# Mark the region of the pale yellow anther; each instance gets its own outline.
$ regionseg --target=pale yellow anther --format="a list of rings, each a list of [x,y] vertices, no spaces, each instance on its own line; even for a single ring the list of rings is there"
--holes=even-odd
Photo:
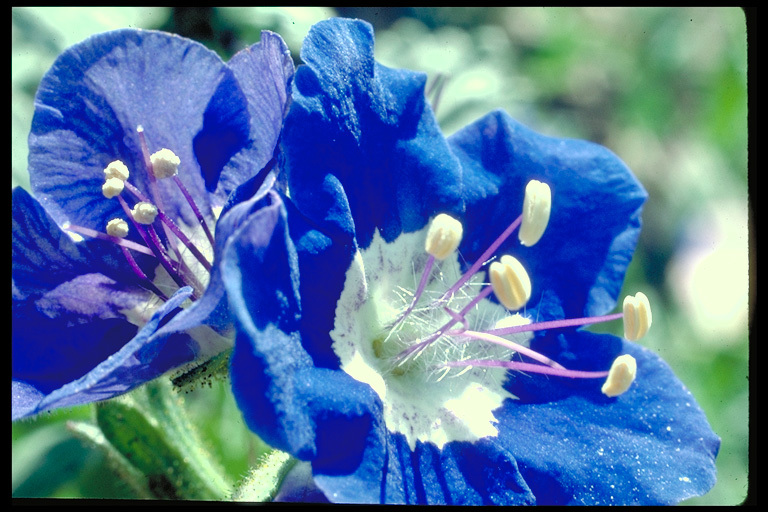
[[[635,296],[629,296],[625,297],[623,304],[624,337],[631,341],[637,341],[646,335],[652,323],[652,314],[650,304],[646,295],[639,291]]]
[[[164,148],[151,155],[150,159],[152,166],[152,170],[156,178],[161,179],[168,178],[174,176],[178,173],[178,167],[180,164],[180,158],[171,150]]]
[[[139,202],[134,207],[131,212],[134,220],[138,223],[146,225],[151,224],[155,219],[158,213],[158,211],[156,207],[150,203],[144,202]]]
[[[630,354],[625,354],[616,358],[612,364],[607,378],[601,389],[602,393],[609,397],[613,397],[618,396],[626,392],[634,381],[636,376],[637,368],[636,360]]]
[[[522,308],[530,298],[532,286],[527,272],[520,262],[515,258],[509,255],[505,255],[500,258],[500,261],[494,262],[489,266],[489,273],[494,292],[499,301],[507,308],[513,311]]]
[[[119,179],[123,181],[127,180],[129,176],[129,171],[126,165],[120,160],[117,160],[110,163],[104,170],[105,179],[115,178]]]
[[[127,223],[123,220],[119,218],[111,219],[107,224],[106,229],[107,234],[115,237],[124,238],[126,237],[129,231],[129,227]]]
[[[456,249],[461,241],[463,234],[463,226],[458,220],[446,214],[441,213],[434,218],[431,223],[428,231],[425,246],[425,251],[439,260],[443,260],[453,253]]]
[[[107,198],[112,198],[118,195],[123,191],[124,187],[124,181],[118,178],[108,178],[102,186],[102,191],[103,195]]]
[[[532,246],[537,243],[542,236],[548,224],[550,216],[552,200],[550,187],[545,183],[535,180],[530,180],[526,187],[523,205],[522,217],[522,221],[519,232],[519,239],[522,245],[527,246]]]

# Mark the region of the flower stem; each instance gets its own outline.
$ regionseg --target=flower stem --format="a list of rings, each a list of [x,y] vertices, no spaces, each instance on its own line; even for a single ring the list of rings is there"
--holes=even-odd
[[[186,416],[181,400],[166,379],[158,379],[120,398],[103,402],[96,407],[97,424],[105,439],[114,451],[122,455],[134,469],[130,474],[139,475],[145,480],[141,482],[153,497],[163,499],[224,500],[231,494],[232,487],[223,471],[204,448],[195,429]]]

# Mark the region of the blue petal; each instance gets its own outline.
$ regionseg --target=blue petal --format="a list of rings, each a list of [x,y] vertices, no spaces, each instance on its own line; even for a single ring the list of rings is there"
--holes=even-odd
[[[412,452],[404,436],[388,432],[385,427],[381,427],[382,432],[379,438],[371,436],[361,465],[353,474],[335,473],[319,464],[313,462],[314,484],[333,502],[476,505],[517,505],[532,504],[535,500],[522,477],[513,456],[494,442],[486,439],[473,443],[450,443],[441,450],[432,445],[419,442]]]
[[[38,296],[51,290],[57,286],[80,275],[99,272],[125,284],[136,283],[135,274],[126,266],[124,258],[115,245],[98,240],[88,240],[76,243],[56,225],[39,203],[23,189],[16,187],[12,193],[12,277],[18,298]]]
[[[268,205],[272,196],[270,192],[275,179],[274,174],[270,174],[255,192],[247,192],[248,199],[238,198],[232,202],[230,207],[225,210],[216,225],[216,240],[213,263],[208,285],[203,295],[191,305],[179,313],[158,332],[166,334],[179,333],[204,324],[229,337],[232,329],[232,321],[221,269],[224,251],[238,232],[254,213]],[[231,348],[231,340],[212,337],[210,345],[200,348],[200,357],[211,356],[227,348]],[[235,193],[230,196],[230,200],[239,194]],[[244,191],[243,186],[237,191]]]
[[[513,453],[524,477],[540,505],[584,504],[589,505],[636,504],[653,505],[674,504],[689,497],[704,494],[715,482],[715,460],[720,440],[711,430],[705,416],[690,393],[658,356],[637,345],[624,342],[623,351],[636,357],[639,376],[628,392],[612,400],[598,393],[601,382],[529,376],[518,379],[542,383],[547,387],[563,386],[560,392],[549,390],[550,400],[530,402],[524,397],[518,401],[507,401],[498,414],[500,429],[498,443]]]
[[[125,312],[148,300],[149,293],[131,285],[132,280],[108,264],[110,254],[104,248],[114,249],[112,244],[80,242],[76,244],[58,228],[38,203],[21,188],[13,190],[12,260],[13,312],[12,335],[13,354],[12,363],[13,376],[48,392],[84,374],[116,351],[135,335],[136,327],[126,322]],[[113,278],[124,278],[120,285]]]
[[[298,294],[297,255],[287,230],[285,209],[279,197],[273,191],[271,203],[250,216],[231,240],[224,254],[222,273],[238,333],[231,362],[231,375],[234,394],[249,426],[271,445],[290,452],[300,459],[310,459],[353,468],[359,461],[371,423],[371,409],[376,395],[368,386],[358,382],[342,371],[315,368],[312,359],[302,345],[301,332],[301,307]],[[344,447],[338,447],[333,441],[340,435],[345,438]],[[344,388],[349,396],[339,397],[335,391]]]
[[[273,500],[275,502],[293,502],[316,503],[329,503],[329,501],[315,484],[312,474],[312,469],[310,463],[304,462],[297,462],[284,478],[280,485],[279,489]]]
[[[377,227],[386,241],[391,241],[404,231],[409,232],[421,228],[436,211],[462,211],[459,167],[450,152],[424,96],[425,74],[387,68],[373,61],[373,30],[365,21],[332,19],[314,25],[304,43],[301,55],[306,65],[297,69],[292,107],[285,124],[284,143],[291,196],[301,213],[318,225],[331,224],[324,231],[331,237],[356,237],[360,247],[367,247]]]
[[[450,138],[451,147],[461,163],[467,212],[463,220],[465,237],[460,247],[462,254],[471,262],[521,213],[525,187],[528,181],[535,179],[548,183],[552,191],[552,211],[549,224],[542,239],[533,247],[522,247],[513,236],[497,252],[511,251],[523,264],[532,278],[533,289],[528,308],[535,308],[543,292],[550,291],[559,297],[565,316],[603,315],[613,308],[640,232],[640,213],[647,194],[626,166],[612,153],[604,147],[584,141],[548,137],[537,133],[515,121],[499,110],[462,129]]]
[[[41,390],[49,391],[81,376],[114,353],[136,334],[136,327],[128,323],[121,311],[135,306],[139,303],[133,295],[119,290],[112,281],[99,274],[89,274],[65,283],[37,300],[14,301],[13,308],[12,341],[13,349],[13,377],[32,383]]]
[[[223,170],[216,191],[219,202],[228,197],[235,188],[249,179],[272,159],[278,144],[284,119],[290,104],[290,87],[294,72],[294,65],[287,46],[280,36],[268,31],[262,31],[261,41],[237,53],[228,63],[248,101],[248,109],[250,116],[250,138],[252,142],[233,158]]]
[[[123,215],[117,201],[108,201],[101,195],[102,171],[113,159],[123,160],[132,172],[131,182],[151,195],[136,128],[143,125],[150,153],[165,147],[174,151],[181,159],[180,177],[206,215],[210,215],[206,189],[215,187],[221,167],[249,141],[249,121],[246,100],[233,74],[214,52],[195,42],[160,32],[125,29],[96,35],[65,51],[42,80],[37,95],[30,139],[29,171],[32,188],[59,224],[67,221],[101,230],[109,218]],[[173,188],[162,194],[165,212],[174,217],[182,212],[190,218],[192,214]],[[159,189],[164,190],[173,184],[159,183]]]
[[[12,415],[13,419],[50,409],[78,405],[106,399],[125,393],[138,386],[161,375],[167,371],[194,358],[196,354],[194,343],[185,335],[163,336],[154,335],[158,329],[168,316],[176,312],[180,305],[189,298],[192,292],[191,288],[186,287],[181,289],[156,311],[146,325],[140,329],[134,338],[119,350],[83,376],[45,395],[31,410],[29,406],[28,394],[22,395],[25,400],[20,400],[18,411],[16,402],[12,402]],[[19,389],[19,384],[13,386],[12,393]]]
[[[30,415],[38,403],[44,398],[45,394],[28,383],[12,380],[12,420],[14,420]]]

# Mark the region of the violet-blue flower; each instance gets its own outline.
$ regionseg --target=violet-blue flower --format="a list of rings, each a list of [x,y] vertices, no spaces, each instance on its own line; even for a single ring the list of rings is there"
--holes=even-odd
[[[314,25],[305,41],[282,140],[290,195],[272,191],[262,198],[263,207],[246,222],[223,254],[222,271],[238,333],[230,367],[234,393],[249,427],[271,445],[311,465],[311,475],[292,478],[292,490],[279,494],[282,499],[323,496],[332,502],[460,504],[669,504],[706,492],[714,483],[718,440],[693,397],[662,360],[636,343],[582,329],[592,322],[624,319],[629,338],[638,338],[651,324],[650,306],[642,293],[628,300],[623,313],[612,313],[638,237],[646,192],[625,165],[607,149],[588,142],[547,137],[530,130],[498,110],[445,139],[424,96],[424,75],[385,67],[373,61],[373,29],[362,21],[334,19]]]
[[[218,255],[236,225],[221,213],[257,189],[274,167],[276,148],[288,102],[294,64],[280,36],[265,31],[260,42],[236,54],[227,64],[198,42],[162,32],[126,29],[96,35],[64,51],[44,77],[37,92],[29,144],[29,174],[34,197],[19,187],[13,191],[12,260],[13,339],[12,366],[12,418],[16,419],[48,409],[91,402],[116,396],[183,364],[210,356],[232,346],[232,331],[218,268]]]

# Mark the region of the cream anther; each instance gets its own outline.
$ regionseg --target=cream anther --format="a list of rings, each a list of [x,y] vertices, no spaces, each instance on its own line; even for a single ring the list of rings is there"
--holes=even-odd
[[[456,219],[446,214],[441,213],[434,218],[431,223],[428,231],[425,246],[425,251],[439,260],[443,260],[453,253],[456,249],[461,241],[463,234],[463,228],[461,223]]]
[[[548,224],[550,216],[552,199],[551,198],[551,190],[548,184],[535,180],[530,180],[526,187],[522,215],[522,220],[519,232],[519,239],[524,246],[532,246],[537,243],[543,234]]]
[[[156,207],[150,203],[144,202],[139,202],[134,207],[131,212],[134,220],[138,223],[147,225],[153,223],[158,212]]]
[[[119,178],[108,178],[102,186],[102,192],[105,197],[110,199],[119,195],[123,191],[124,187],[124,181]]]
[[[119,218],[111,219],[107,224],[106,229],[107,234],[117,237],[121,238],[125,238],[129,231],[129,227],[127,223],[123,220]]]
[[[104,169],[105,179],[115,178],[124,181],[128,179],[129,175],[129,171],[126,165],[120,160],[117,160],[112,162]]]
[[[494,293],[498,299],[504,306],[510,310],[517,310],[523,307],[530,298],[532,286],[527,272],[520,262],[515,258],[505,254],[498,262],[493,262],[489,268],[489,274]]]
[[[161,179],[172,177],[178,173],[178,167],[180,164],[180,158],[171,150],[164,148],[151,155],[150,159],[152,166],[152,170],[156,178]]]
[[[652,323],[652,316],[650,304],[646,295],[639,291],[635,296],[628,296],[624,298],[623,307],[624,335],[626,339],[633,341],[637,341],[646,335]]]
[[[627,391],[632,383],[635,379],[637,370],[636,360],[629,354],[625,354],[616,358],[612,364],[607,378],[601,389],[602,393],[609,397],[614,397],[622,394]]]

